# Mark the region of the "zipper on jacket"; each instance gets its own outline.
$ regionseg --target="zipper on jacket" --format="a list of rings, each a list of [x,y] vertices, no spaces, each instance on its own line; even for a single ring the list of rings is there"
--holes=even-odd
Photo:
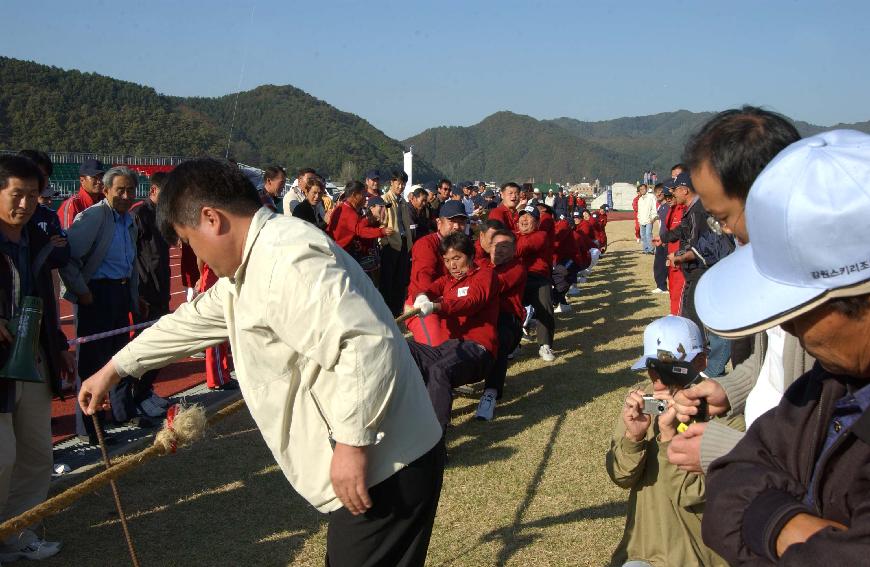
[[[331,447],[334,451],[336,442],[333,437],[333,431],[330,424],[323,411],[322,407],[313,391],[309,389],[309,392],[318,412],[326,427],[328,432],[328,437]]]
[[[820,462],[816,460],[815,453],[819,440],[817,435],[815,435],[812,442],[811,449],[808,453],[809,457],[808,467],[806,479],[808,483],[813,482],[813,475]],[[826,392],[822,384],[822,390],[817,408],[816,423],[817,428],[823,426],[821,418],[822,418],[824,406],[826,405],[827,399]],[[819,483],[814,481],[812,489],[813,504],[817,513],[821,516],[821,512],[818,499],[819,487]],[[827,436],[827,424],[824,424],[823,434]],[[819,455],[820,460],[824,455]],[[821,467],[819,470],[824,471]]]

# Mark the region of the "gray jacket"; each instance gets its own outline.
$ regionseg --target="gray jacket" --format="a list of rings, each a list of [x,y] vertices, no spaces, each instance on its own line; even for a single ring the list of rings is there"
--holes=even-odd
[[[757,382],[767,350],[767,335],[765,331],[755,335],[753,353],[742,363],[733,369],[731,373],[715,378],[725,390],[731,408],[728,415],[743,414],[747,397]],[[701,466],[705,473],[712,461],[730,452],[745,434],[725,426],[718,422],[712,421],[707,424],[701,442],[700,456]],[[815,359],[804,350],[797,338],[786,332],[783,350],[784,380],[786,389],[798,378],[810,370],[815,363]]]
[[[70,248],[70,259],[66,266],[59,271],[66,289],[63,298],[77,304],[79,296],[89,292],[88,284],[105,257],[113,240],[114,224],[113,210],[105,199],[86,209],[77,215],[67,231],[67,236]],[[129,288],[131,295],[131,311],[138,314],[138,274],[134,267],[131,275]],[[130,224],[130,234],[134,245],[133,249],[135,254],[138,229],[135,222]]]

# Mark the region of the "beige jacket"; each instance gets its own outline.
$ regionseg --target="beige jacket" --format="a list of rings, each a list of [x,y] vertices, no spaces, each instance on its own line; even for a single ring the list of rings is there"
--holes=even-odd
[[[120,374],[137,376],[229,339],[239,383],[248,407],[274,457],[293,487],[322,513],[342,507],[331,487],[330,474],[333,441],[355,446],[368,446],[367,486],[378,484],[431,449],[442,435],[420,373],[402,335],[380,295],[356,262],[315,226],[296,218],[277,215],[262,207],[254,216],[246,240],[242,262],[233,278],[221,278],[216,285],[149,328],[112,358]]]
[[[395,233],[390,236],[381,238],[380,241],[381,246],[389,246],[397,251],[401,250],[402,242],[400,232],[404,232],[404,236],[406,243],[406,248],[410,254],[413,241],[410,225],[411,225],[411,213],[409,205],[403,198],[399,202],[392,191],[388,190],[382,198],[389,206],[386,210],[386,220],[384,226],[394,229]],[[400,230],[398,219],[398,209],[402,208],[403,222],[404,228]]]

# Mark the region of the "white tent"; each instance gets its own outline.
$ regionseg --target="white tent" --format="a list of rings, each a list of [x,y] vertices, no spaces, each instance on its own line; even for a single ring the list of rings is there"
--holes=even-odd
[[[621,182],[617,182],[611,186],[613,203],[613,210],[632,211],[632,202],[637,193],[637,189],[634,184]],[[607,203],[607,191],[605,190],[593,200],[592,207],[596,209],[602,205]]]

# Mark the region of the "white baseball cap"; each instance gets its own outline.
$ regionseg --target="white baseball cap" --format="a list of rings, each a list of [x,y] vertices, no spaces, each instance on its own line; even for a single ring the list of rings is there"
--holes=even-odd
[[[687,362],[693,360],[697,354],[705,352],[705,342],[703,334],[697,325],[692,320],[678,316],[670,315],[653,321],[644,331],[644,354],[632,365],[631,370],[643,370],[647,368],[647,359],[662,359],[665,355],[673,359]]]
[[[751,242],[716,264],[699,281],[695,295],[695,307],[704,325],[723,337],[740,337],[773,327],[809,311],[833,298],[870,293],[870,144],[870,135],[850,130],[833,130],[793,143],[774,158],[752,185],[745,207],[746,224]]]

